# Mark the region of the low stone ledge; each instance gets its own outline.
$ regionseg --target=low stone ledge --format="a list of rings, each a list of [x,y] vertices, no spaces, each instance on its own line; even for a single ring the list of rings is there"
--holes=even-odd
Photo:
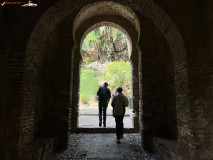
[[[116,129],[114,128],[84,128],[80,127],[78,128],[76,133],[116,133]],[[124,134],[127,133],[139,133],[133,128],[124,128]]]
[[[39,139],[35,140],[34,145],[34,149],[32,154],[32,158],[36,160],[47,160],[49,156],[53,153],[54,145],[54,138],[49,138],[47,139]]]
[[[159,138],[155,138],[153,139],[154,147],[154,153],[156,156],[157,157],[161,160],[173,160],[176,154],[177,148],[177,143],[178,145],[177,141],[167,139]]]
[[[79,116],[99,116],[99,114],[90,114],[84,113],[86,114],[79,114]],[[129,114],[125,114],[124,117],[133,117]],[[107,116],[114,116],[111,114],[107,114]]]

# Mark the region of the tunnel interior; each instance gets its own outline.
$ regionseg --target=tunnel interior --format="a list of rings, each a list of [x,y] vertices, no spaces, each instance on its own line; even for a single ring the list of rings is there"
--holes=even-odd
[[[27,15],[15,8],[11,11],[5,7],[1,12],[3,36],[1,36],[3,45],[0,49],[0,70],[2,74],[0,78],[0,103],[1,107],[0,116],[0,159],[31,159],[34,154],[43,155],[40,150],[48,154],[50,150],[56,152],[66,150],[69,145],[70,133],[78,133],[79,94],[80,77],[81,49],[82,41],[91,30],[99,26],[108,25],[118,28],[126,34],[131,43],[129,55],[132,66],[132,88],[134,117],[133,122],[133,130],[128,132],[140,134],[141,148],[146,151],[158,154],[162,158],[165,154],[172,159],[211,159],[213,156],[211,152],[213,143],[212,118],[213,91],[212,54],[212,19],[211,8],[213,4],[209,2],[176,1],[152,0],[154,1],[142,0],[133,4],[130,0],[118,1],[97,1],[99,0],[80,2],[63,0],[50,5],[45,5],[34,12],[26,9]],[[101,132],[108,133],[109,129]],[[172,144],[172,149],[167,144]],[[45,147],[46,144],[53,147]]]

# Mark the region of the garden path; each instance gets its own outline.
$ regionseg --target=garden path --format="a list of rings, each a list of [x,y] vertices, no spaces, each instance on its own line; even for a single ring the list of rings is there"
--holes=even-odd
[[[99,127],[98,108],[97,106],[92,107],[88,107],[80,106],[79,109],[79,127],[86,128],[95,128]],[[133,116],[132,109],[126,108],[126,113],[124,119],[124,128],[133,128]],[[107,112],[107,117],[106,128],[115,128],[115,121],[113,116],[112,115],[112,107],[108,107]]]

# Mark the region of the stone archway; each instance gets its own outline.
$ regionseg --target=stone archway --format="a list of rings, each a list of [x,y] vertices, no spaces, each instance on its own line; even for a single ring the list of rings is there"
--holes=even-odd
[[[133,104],[135,113],[134,122],[134,127],[135,131],[139,130],[138,114],[139,112],[139,96],[138,89],[139,83],[137,79],[138,75],[137,50],[137,45],[139,37],[140,31],[140,25],[139,21],[133,11],[129,8],[113,2],[98,2],[93,4],[85,6],[78,14],[74,20],[73,33],[74,38],[76,46],[75,59],[76,67],[74,67],[74,71],[79,69],[79,64],[81,60],[81,53],[80,49],[84,38],[87,34],[89,32],[95,28],[99,26],[104,25],[112,26],[119,29],[125,33],[130,43],[135,45],[130,45],[132,51],[130,56],[130,60],[133,66],[133,79],[132,83],[133,89]],[[72,120],[72,128],[74,132],[77,129],[78,117],[75,116],[78,115],[78,99],[73,99],[74,103],[72,104],[72,108],[73,112],[71,117],[75,117]],[[73,84],[78,84],[74,86],[72,94],[80,92],[79,91],[79,82],[75,81]],[[75,76],[79,81],[79,72],[75,72]],[[126,16],[124,17],[123,12]]]
[[[175,66],[175,79],[177,79],[175,84],[176,90],[176,94],[177,98],[183,97],[181,100],[177,101],[177,106],[178,110],[177,113],[181,121],[184,116],[189,117],[184,110],[184,106],[188,105],[188,74],[186,52],[183,40],[179,31],[174,22],[170,18],[165,11],[153,2],[148,0],[144,0],[139,2],[138,7],[133,6],[130,3],[129,6],[149,19],[158,27],[166,38],[171,48]],[[74,14],[84,5],[79,5],[79,8],[73,8],[69,1],[65,0],[64,1],[56,2],[56,4],[47,10],[45,13],[37,23],[34,30],[31,35],[26,48],[26,58],[25,65],[27,69],[25,72],[24,79],[28,87],[25,92],[26,96],[26,100],[31,98],[35,100],[35,94],[29,94],[34,88],[37,84],[35,82],[38,75],[38,69],[42,61],[44,55],[43,49],[46,38],[53,29],[57,26],[63,22],[71,23],[72,19],[69,19],[69,15]],[[68,38],[69,44],[74,45],[75,50],[71,51],[72,50],[64,51],[74,56],[74,53],[79,53],[77,42],[79,39],[75,38],[75,45],[73,38],[70,34]],[[92,23],[97,23],[103,20],[103,19],[112,21],[113,16],[107,17],[106,15],[102,16],[97,15],[100,19],[94,18]],[[70,73],[75,70],[75,66],[80,63],[74,64],[73,61],[66,64],[70,63],[71,68]],[[71,94],[66,90],[66,94],[71,95],[70,99],[71,99],[73,105],[73,99],[79,98],[74,96],[76,95]],[[25,103],[24,101],[22,110],[30,109],[29,108],[26,101]],[[140,50],[136,47],[132,49],[132,53],[136,53],[135,57]],[[70,28],[68,27],[66,33],[72,33],[72,27],[70,24]],[[179,130],[183,130],[185,126],[181,124],[178,126]],[[33,113],[36,105],[35,103],[30,107]],[[71,74],[71,79],[78,78],[75,74],[73,75]],[[33,130],[28,134],[32,136],[28,141],[32,140]],[[73,94],[75,89],[67,85],[66,88],[71,88]],[[139,93],[139,86],[135,86],[135,90]],[[135,82],[141,81],[137,75]],[[179,135],[179,141],[181,141],[181,138],[186,135]],[[26,124],[24,118],[20,124]],[[69,126],[68,119],[64,126]],[[138,61],[132,62],[138,66]],[[138,74],[138,68],[135,68],[136,74]],[[181,81],[178,81],[179,77],[183,77]],[[142,127],[142,134],[146,129]],[[64,139],[66,141],[67,135],[61,135],[65,137]],[[21,140],[20,138],[20,142],[25,143],[29,143]],[[142,101],[142,95],[140,95],[140,101]],[[132,44],[137,44],[138,36],[136,42]],[[60,92],[64,95],[64,90]],[[85,30],[85,28],[81,28],[80,30]],[[69,48],[67,43],[65,47]],[[36,56],[37,60],[35,62],[34,60]],[[143,138],[146,138],[146,135],[143,135]],[[77,61],[76,57],[72,57]],[[113,19],[116,19],[117,14]],[[180,115],[181,112],[185,115]],[[70,101],[66,98],[67,102]]]
[[[123,32],[126,35],[129,42],[129,59],[131,62],[132,73],[132,77],[138,77],[137,76],[137,71],[134,71],[136,70],[132,68],[138,68],[137,63],[134,63],[133,65],[132,61],[136,61],[136,59],[132,59],[132,55],[131,57],[132,51],[132,42],[130,37],[127,31],[123,28],[117,24],[112,22],[106,21],[102,21],[104,22],[97,23],[87,29],[83,35],[82,39],[81,37],[80,45],[78,45],[78,51],[80,51],[79,53],[75,53],[75,55],[76,69],[73,70],[75,70],[79,69],[79,65],[80,63],[81,65],[82,61],[81,47],[84,39],[87,35],[90,32],[97,27],[104,26],[111,26],[116,28]],[[76,118],[74,119],[73,117],[72,122],[72,132],[75,132],[75,127],[77,131],[76,121],[78,124],[78,119],[79,117],[74,116],[77,115],[75,114],[79,115],[78,113],[79,107],[76,103],[72,105],[72,111],[74,111],[75,115],[73,115],[71,116]],[[131,132],[134,131],[138,132],[139,128],[138,117],[135,116],[133,119],[133,123],[134,129],[129,129],[127,130]],[[138,112],[138,102],[134,100],[133,111],[134,109],[137,114]],[[79,81],[80,77],[80,76],[79,72],[76,72],[76,77],[79,77],[77,80],[74,79],[75,83],[74,81],[73,84],[77,84],[81,85],[77,81]],[[132,96],[138,99],[138,94],[133,88],[133,91]],[[79,90],[79,86],[77,87],[76,85],[76,87],[72,94],[76,93],[75,94],[80,92]],[[138,86],[138,82],[133,82],[132,84],[132,88]],[[89,130],[91,129],[84,129],[86,128],[82,129],[87,132],[91,131]],[[106,129],[105,132],[111,132],[111,130],[110,129]],[[99,131],[99,129],[95,129],[94,132]],[[72,99],[76,102],[79,102],[79,99],[78,101],[74,99]],[[135,78],[133,78],[134,81]],[[82,130],[81,128],[80,130]],[[79,64],[78,63],[79,61]]]

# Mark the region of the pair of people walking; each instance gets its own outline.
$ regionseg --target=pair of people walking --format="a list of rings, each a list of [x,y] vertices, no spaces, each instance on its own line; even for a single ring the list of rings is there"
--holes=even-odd
[[[123,120],[125,113],[125,107],[129,106],[128,105],[128,100],[126,96],[122,93],[123,89],[120,87],[118,87],[115,94],[112,99],[111,105],[113,108],[113,117],[115,117],[116,127],[117,144],[118,143],[120,143],[120,139],[123,138]],[[103,112],[103,124],[105,128],[106,126],[106,112],[111,95],[111,93],[109,89],[107,88],[108,84],[108,83],[105,82],[102,88],[101,86],[96,94],[99,96],[99,125],[101,128],[102,122],[102,110]]]

